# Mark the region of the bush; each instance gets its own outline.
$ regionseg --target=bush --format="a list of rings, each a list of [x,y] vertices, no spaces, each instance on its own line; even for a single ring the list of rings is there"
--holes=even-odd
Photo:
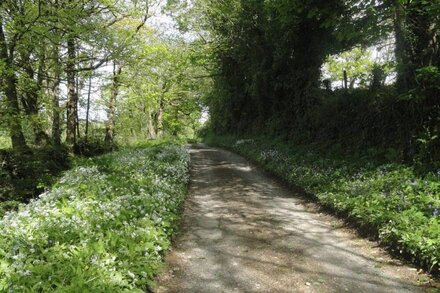
[[[18,212],[8,213],[0,222],[0,291],[17,292],[43,292],[52,291],[73,292],[143,292],[151,281],[161,262],[163,253],[170,245],[170,237],[176,229],[180,206],[186,193],[187,172],[189,157],[183,148],[176,145],[165,144],[153,147],[132,149],[106,155],[93,159],[84,159],[78,167],[66,173],[51,190],[41,195],[39,200],[33,201],[27,206],[21,206]]]
[[[84,156],[88,157],[100,155],[110,152],[118,148],[117,147],[116,145],[112,144],[105,143],[104,138],[97,136],[92,136],[86,139],[84,138],[79,139],[77,143],[77,148],[74,153]]]
[[[440,135],[440,127],[439,120],[440,116],[439,105],[439,88],[432,81],[440,76],[436,70],[430,67],[418,71],[419,87],[405,95],[400,95],[391,87],[385,87],[378,91],[359,89],[347,91],[339,90],[332,93],[322,92],[318,103],[312,107],[305,117],[306,122],[302,128],[293,128],[291,136],[296,142],[300,144],[317,142],[328,145],[339,144],[347,151],[362,151],[369,148],[382,149],[394,149],[396,153],[396,160],[401,161],[412,162],[416,161],[426,164],[433,161],[440,161],[439,140],[432,140]],[[426,135],[430,133],[429,142],[421,144],[421,140],[426,140]]]
[[[70,162],[67,148],[63,146],[58,148],[47,146],[42,148],[34,149],[28,153],[16,153],[10,150],[6,150],[0,151],[0,177],[2,180],[0,184],[0,201],[10,200],[26,202],[33,198],[39,193],[43,192],[45,188],[52,185],[56,177],[63,171],[69,168]]]

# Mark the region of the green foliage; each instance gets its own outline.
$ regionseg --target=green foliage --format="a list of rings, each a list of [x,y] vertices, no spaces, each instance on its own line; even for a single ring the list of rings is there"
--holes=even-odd
[[[11,141],[10,137],[6,136],[0,134],[0,149],[7,149],[11,148],[12,144],[11,146]]]
[[[378,58],[374,59],[372,55],[372,49],[368,49],[360,47],[356,47],[348,51],[343,52],[337,55],[329,56],[323,66],[323,75],[328,78],[334,83],[341,84],[344,80],[343,72],[346,71],[347,73],[348,88],[352,89],[356,87],[359,88],[371,88],[376,90],[382,88],[385,84],[386,79],[394,70],[394,64],[391,60],[390,54],[381,49],[377,54],[384,55],[380,59]]]
[[[44,191],[44,189],[52,185],[56,177],[70,166],[70,160],[68,154],[67,148],[63,147],[54,147],[48,146],[33,150],[24,154],[14,152],[10,150],[0,151],[0,183],[0,201],[15,201],[26,202],[35,197],[35,195]]]
[[[394,148],[395,154],[391,156],[398,160],[425,162],[440,159],[437,140],[421,146],[419,139],[423,139],[428,131],[434,138],[440,134],[438,71],[439,66],[438,19],[434,16],[439,8],[438,1],[298,1],[294,0],[272,1],[208,1],[195,1],[195,12],[203,11],[208,17],[204,18],[210,42],[216,45],[212,50],[213,60],[217,66],[211,69],[216,76],[213,89],[206,99],[206,103],[209,107],[211,129],[218,134],[255,135],[264,134],[286,136],[296,141],[320,143],[327,145],[338,144],[346,149],[356,151],[373,147],[383,149],[381,156],[387,156],[386,151]],[[320,90],[320,70],[324,64],[332,80],[343,82],[343,69],[347,70],[350,91],[330,93]],[[367,48],[372,45],[379,46],[381,51],[374,63]],[[392,77],[397,69],[397,82],[395,86],[385,85],[386,76]],[[395,46],[388,45],[393,36],[396,41]],[[405,78],[405,87],[401,79],[402,74]],[[358,84],[361,90],[353,90]],[[174,5],[180,1],[170,1]]]
[[[118,147],[114,144],[109,144],[105,143],[103,137],[97,136],[91,136],[86,139],[87,138],[80,138],[77,143],[77,147],[76,154],[87,157],[91,157],[104,154],[114,150]]]
[[[331,56],[327,59],[327,63],[324,65],[325,69],[329,76],[332,81],[344,81],[343,71],[346,70],[348,76],[348,80],[349,88],[353,88],[357,84],[364,87],[368,86],[369,79],[374,66],[374,62],[372,59],[371,52],[367,50],[360,48],[355,48],[349,51],[344,52],[339,55],[335,56]]]
[[[18,210],[20,203],[19,201],[9,200],[8,201],[4,201],[0,202],[0,217],[3,217],[6,213],[14,210]]]
[[[170,247],[170,237],[175,230],[180,206],[186,194],[187,171],[189,158],[185,150],[177,145],[166,143],[160,145],[138,148],[133,148],[91,159],[85,159],[74,169],[66,173],[51,190],[41,195],[39,199],[20,207],[19,211],[8,213],[0,222],[0,291],[35,292],[144,292],[150,284],[162,260],[163,251]]]
[[[332,92],[325,90],[315,90],[316,102],[304,115],[301,121],[284,131],[278,130],[269,123],[265,127],[265,131],[287,137],[298,144],[310,143],[330,147],[338,146],[347,153],[357,152],[361,153],[373,148],[379,151],[375,154],[380,160],[391,156],[395,162],[404,162],[428,165],[432,168],[436,167],[440,158],[439,145],[440,113],[439,108],[426,103],[423,98],[415,99],[403,99],[392,86],[386,86],[374,91],[369,89],[337,90]],[[220,120],[223,127],[233,127],[227,120]],[[216,122],[208,126],[219,133],[221,128],[216,128]],[[215,99],[223,106],[226,100]],[[225,112],[221,115],[225,117],[232,114]],[[414,94],[421,96],[419,92],[415,90]],[[235,128],[239,128],[241,124],[237,124]],[[393,155],[388,151],[393,149]],[[263,130],[258,133],[265,133]],[[436,99],[431,97],[430,100]]]
[[[209,79],[205,78],[205,70],[198,64],[199,60],[193,50],[194,45],[188,44],[182,41],[166,42],[150,35],[145,37],[144,43],[136,53],[139,57],[133,63],[126,65],[122,80],[122,88],[125,93],[119,102],[120,108],[116,129],[121,143],[125,143],[145,139],[153,139],[168,135],[192,136],[201,115],[201,100],[209,85]]]
[[[440,45],[439,39],[440,33],[440,29],[438,15],[440,4],[438,0],[432,1],[416,0],[414,1],[394,1],[393,6],[392,13],[396,12],[394,20],[396,45],[396,59],[398,63],[397,87],[402,94],[412,90],[418,86],[417,77],[417,71],[422,68],[431,67],[440,67],[440,55],[438,54]]]
[[[416,72],[416,78],[419,92],[425,97],[429,99],[435,98],[434,95],[438,95],[440,92],[440,71],[439,67],[432,66],[428,66],[418,69]]]
[[[229,148],[257,162],[266,169],[281,177],[291,184],[302,187],[307,193],[312,194],[324,205],[348,217],[359,225],[372,232],[385,244],[390,246],[394,250],[435,273],[440,273],[439,265],[440,257],[440,199],[439,195],[440,185],[440,175],[437,171],[420,175],[411,167],[399,164],[380,164],[371,155],[362,158],[354,156],[348,157],[327,150],[323,151],[315,146],[308,145],[298,146],[291,145],[278,139],[259,138],[255,139],[237,140],[232,137],[219,137],[211,136],[208,141],[213,144]]]
[[[266,1],[255,0],[251,1],[230,0],[226,1],[210,1],[198,0],[195,5],[209,17],[202,18],[206,23],[205,28],[209,33],[209,38],[215,45],[212,52],[216,66],[212,69],[216,76],[213,91],[207,98],[212,126],[215,131],[226,133],[288,132],[302,126],[304,116],[317,101],[317,96],[312,92],[319,87],[320,69],[327,56],[343,52],[357,44],[366,45],[382,34],[380,29],[376,29],[376,36],[372,36],[368,30],[378,26],[372,23],[379,17],[366,8],[374,8],[372,2],[364,5],[363,1],[300,1],[296,0]]]

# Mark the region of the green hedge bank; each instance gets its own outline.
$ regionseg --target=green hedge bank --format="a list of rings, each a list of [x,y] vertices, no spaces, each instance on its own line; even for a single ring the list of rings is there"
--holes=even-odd
[[[439,274],[440,248],[440,172],[431,172],[420,175],[410,166],[399,164],[380,164],[368,158],[354,157],[349,158],[333,155],[331,151],[324,151],[313,146],[293,146],[280,140],[268,138],[240,139],[229,136],[207,136],[206,143],[226,148],[242,155],[256,162],[267,170],[291,184],[302,187],[307,193],[314,195],[321,204],[348,217],[358,225],[375,234],[383,244],[387,245],[396,253],[401,254],[415,263],[429,270],[434,274]]]

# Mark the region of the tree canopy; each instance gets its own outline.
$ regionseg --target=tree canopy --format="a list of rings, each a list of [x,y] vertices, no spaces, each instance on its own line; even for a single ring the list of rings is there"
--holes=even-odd
[[[25,151],[29,146],[47,144],[60,145],[64,139],[77,152],[82,137],[88,135],[83,128],[92,121],[83,122],[80,116],[86,109],[89,118],[90,103],[98,103],[100,95],[105,101],[106,120],[97,121],[95,129],[102,125],[106,143],[113,144],[120,126],[121,134],[127,129],[132,129],[131,124],[140,123],[135,119],[125,119],[124,126],[117,118],[128,111],[118,105],[128,105],[135,97],[148,107],[142,121],[154,127],[143,131],[142,137],[156,137],[159,132],[176,134],[187,131],[186,127],[197,122],[200,111],[197,101],[201,96],[195,82],[178,78],[192,74],[202,76],[204,70],[192,61],[188,42],[178,35],[172,38],[164,36],[150,24],[149,19],[161,14],[162,1],[67,1],[2,1],[0,8],[0,59],[2,126],[8,129],[14,150]],[[89,87],[87,83],[98,84],[98,93],[87,93]],[[166,94],[174,96],[171,98],[159,97]],[[174,117],[171,113],[177,113],[179,117]],[[83,97],[88,97],[86,104]]]
[[[195,1],[169,1],[172,7],[179,7],[186,12],[180,18],[183,27],[199,30],[211,53],[212,70],[214,77],[214,86],[206,101],[209,107],[211,128],[217,133],[256,134],[279,134],[302,141],[316,141],[325,137],[352,145],[354,139],[358,145],[383,145],[401,147],[409,154],[414,152],[417,144],[416,139],[428,130],[432,133],[437,132],[438,126],[433,117],[437,117],[439,91],[436,85],[439,77],[439,1],[404,0],[360,1],[355,0],[339,1],[303,1],[293,0],[271,1],[255,0],[249,1],[235,0],[219,1],[199,0]],[[334,92],[322,91],[329,83],[328,77],[341,83],[346,77],[348,92]],[[338,117],[354,113],[369,104],[360,114],[347,117],[345,121],[338,121]],[[375,129],[376,122],[388,134],[384,136]],[[191,25],[190,19],[195,17],[203,24]],[[373,47],[378,48],[374,59],[369,53]],[[360,86],[371,92],[352,91]],[[331,111],[343,111],[340,115],[334,112],[335,118],[329,117]],[[352,120],[366,115],[362,123]],[[355,136],[340,129],[350,129],[352,133],[360,134]],[[339,129],[328,129],[337,124]],[[323,74],[323,67],[330,76]],[[354,97],[348,101],[350,93]]]

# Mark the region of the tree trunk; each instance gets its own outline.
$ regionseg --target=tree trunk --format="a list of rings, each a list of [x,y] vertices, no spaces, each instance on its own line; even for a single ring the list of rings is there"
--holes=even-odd
[[[429,9],[429,2],[418,1],[408,2],[404,5],[398,0],[394,0],[394,26],[396,43],[395,50],[396,60],[398,64],[397,87],[402,92],[406,92],[417,87],[416,73],[417,69],[428,66],[438,66],[440,60],[439,53],[438,30],[436,26],[436,15],[431,15]]]
[[[355,86],[357,79],[358,78],[351,78],[349,84],[349,89],[353,90]]]
[[[17,81],[14,73],[7,73],[4,78],[4,91],[7,98],[8,114],[9,115],[8,119],[10,131],[10,135],[13,149],[19,152],[26,151],[28,149],[22,129],[21,123],[20,112],[18,101],[16,86]]]
[[[163,123],[164,105],[164,98],[162,97],[160,97],[159,102],[159,106],[156,115],[156,130],[156,136],[160,138],[161,137],[163,136]]]
[[[399,0],[394,0],[394,16],[393,23],[394,27],[395,45],[395,56],[397,64],[397,87],[403,91],[407,88],[404,68],[406,60],[405,40],[404,33],[404,10],[402,5]]]
[[[438,66],[439,54],[439,37],[440,37],[438,25],[436,23],[438,20],[438,15],[430,10],[434,8],[434,6],[440,4],[427,4],[431,1],[414,1],[408,9],[407,16],[407,22],[412,36],[414,36],[411,43],[413,55],[411,59],[417,68],[429,66]]]
[[[60,116],[61,112],[59,101],[60,92],[59,83],[60,85],[59,76],[55,76],[55,78],[53,82],[51,87],[52,103],[52,138],[54,146],[60,146],[61,144],[61,120]]]
[[[120,80],[120,76],[122,72],[122,67],[118,65],[116,61],[114,61],[113,68],[113,76],[112,89],[108,106],[108,119],[106,124],[106,128],[105,143],[110,144],[108,145],[113,145],[114,141],[115,128],[116,120],[116,103],[119,92]]]
[[[61,117],[60,119],[61,112],[59,100],[60,96],[60,79],[61,67],[59,53],[59,49],[58,45],[55,45],[53,51],[54,73],[53,79],[50,83],[50,92],[52,99],[52,138],[54,146],[61,146]]]
[[[80,139],[81,136],[80,127],[79,113],[78,106],[79,100],[82,95],[82,90],[84,87],[84,80],[77,76],[76,79],[76,90],[77,100],[77,104],[76,109],[77,107],[76,116],[76,127],[77,139]]]
[[[46,144],[49,142],[49,138],[48,134],[44,131],[44,128],[38,116],[39,112],[38,105],[38,100],[37,103],[36,111],[34,114],[37,122],[35,128],[34,126],[35,139],[35,143],[38,145]],[[46,68],[46,59],[44,53],[41,57],[40,55],[40,60],[37,75],[37,83],[38,93],[41,94],[41,93],[43,86],[44,77],[44,73],[47,69]],[[41,96],[39,95],[38,95],[39,98]]]
[[[405,9],[402,3],[398,0],[394,0],[394,20],[395,50],[395,56],[397,64],[397,80],[396,85],[400,93],[404,93],[411,89],[415,82],[415,74],[412,73],[409,55],[408,52],[408,44],[406,35],[407,35],[405,24],[406,17],[405,16]]]
[[[147,128],[147,135],[149,139],[156,139],[157,137],[156,129],[154,127],[154,122],[153,124],[154,117],[152,114],[150,109],[149,108],[146,114],[147,120],[146,118]]]
[[[6,70],[3,70],[1,77],[0,75],[1,83],[0,88],[4,93],[7,99],[8,122],[13,150],[20,152],[26,151],[28,150],[22,128],[21,124],[20,111],[17,92],[17,81],[13,67],[13,52],[12,50],[8,52],[8,46],[3,29],[3,22],[0,16],[0,62],[6,65]]]
[[[85,132],[85,140],[87,143],[88,138],[89,126],[89,122],[90,104],[91,95],[92,79],[92,73],[89,78],[88,92],[87,99],[86,111]]]
[[[39,107],[38,105],[40,97],[42,87],[43,79],[43,73],[45,65],[45,60],[44,56],[40,56],[40,58],[37,72],[37,76],[35,76],[35,71],[32,67],[30,57],[30,53],[29,53],[22,56],[23,67],[28,79],[35,82],[35,86],[31,86],[26,89],[21,98],[25,113],[29,118],[31,122],[34,134],[34,143],[39,146],[48,142],[48,135],[44,132],[42,123],[39,119]]]
[[[345,70],[343,70],[343,77],[344,89],[347,90],[348,88],[348,78],[347,71]]]
[[[167,81],[166,80],[162,86],[162,93],[159,97],[158,104],[158,108],[155,117],[156,133],[156,137],[160,138],[161,137],[162,137],[164,132],[163,129],[163,119],[165,108],[165,96],[168,91],[169,91],[170,87],[169,82]]]
[[[75,67],[75,61],[76,51],[74,38],[70,37],[67,42],[67,50],[68,58],[66,66],[67,84],[67,118],[66,141],[67,143],[75,148],[76,144],[77,114],[77,110],[78,98],[77,94],[75,90],[76,86],[76,82],[75,74],[76,76]]]

